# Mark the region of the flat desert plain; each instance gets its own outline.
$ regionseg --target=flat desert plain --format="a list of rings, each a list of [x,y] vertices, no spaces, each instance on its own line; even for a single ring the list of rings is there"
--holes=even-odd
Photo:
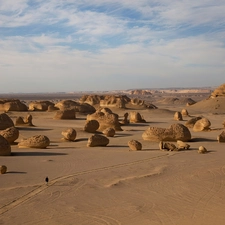
[[[154,126],[167,128],[175,122],[173,117],[175,111],[180,111],[186,106],[182,105],[167,105],[163,104],[156,109],[112,109],[122,120],[124,113],[136,110],[144,117],[147,123],[138,123],[122,126],[123,131],[117,131],[115,136],[111,138],[107,147],[87,147],[87,140],[92,134],[83,131],[86,115],[78,114],[76,120],[53,120],[55,112],[29,112],[33,117],[34,127],[18,127],[20,134],[18,141],[23,138],[27,138],[39,134],[45,135],[50,138],[51,144],[47,149],[19,148],[16,144],[12,146],[12,155],[7,157],[0,157],[0,164],[7,166],[8,170],[6,174],[0,175],[0,224],[9,225],[13,224],[24,225],[143,225],[225,225],[225,143],[219,143],[216,138],[224,129],[222,124],[225,118],[224,114],[217,114],[205,111],[187,109],[191,117],[183,117],[183,121],[178,122],[183,124],[193,116],[203,116],[209,119],[211,123],[211,131],[203,132],[194,132],[190,129],[192,137],[189,150],[175,151],[159,151],[159,143],[142,140],[142,133],[150,126]],[[62,140],[61,132],[70,126],[78,132],[75,142],[67,142]],[[133,139],[142,143],[142,151],[130,151],[127,142]],[[19,116],[26,116],[28,112],[8,112],[7,114],[14,120]],[[198,148],[202,145],[209,151],[205,154],[198,154]],[[49,181],[47,185],[45,179],[48,175]]]

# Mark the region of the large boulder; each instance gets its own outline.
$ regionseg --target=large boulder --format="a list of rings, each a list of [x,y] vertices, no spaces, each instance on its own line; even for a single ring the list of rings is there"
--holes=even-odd
[[[111,107],[122,108],[126,108],[126,105],[129,101],[130,103],[130,98],[129,98],[125,95],[106,95],[103,100],[100,101],[100,107]]]
[[[95,134],[91,136],[88,140],[87,146],[90,147],[105,146],[107,146],[109,143],[109,139],[106,137],[102,135],[98,134]]]
[[[119,122],[118,115],[114,113],[111,113],[104,109],[100,109],[95,112],[95,113],[87,115],[87,120],[97,120],[99,123],[99,131],[103,131],[105,129],[109,127],[113,128],[117,131],[122,131],[121,126]]]
[[[104,99],[104,96],[102,95],[85,95],[81,97],[79,101],[81,102],[79,103],[87,103],[93,106],[94,105],[96,105],[100,103],[100,101]]]
[[[29,110],[32,111],[47,111],[50,105],[51,106],[53,107],[54,105],[55,104],[49,101],[32,101],[34,102],[30,102],[29,105]]]
[[[54,119],[57,119],[61,120],[65,119],[66,121],[66,119],[71,120],[76,119],[76,113],[74,109],[66,109],[64,110],[60,110],[56,111],[56,113],[54,117]]]
[[[6,111],[4,112],[13,111],[27,111],[28,109],[28,107],[23,103],[19,100],[17,99],[1,99],[0,102],[0,111]]]
[[[15,140],[18,139],[19,135],[19,130],[13,126],[13,127],[8,128],[4,130],[0,131],[0,135],[4,137],[11,145],[12,142],[13,144]]]
[[[12,120],[6,113],[2,113],[1,115],[0,113],[0,130],[3,130],[8,128],[14,126],[14,124]]]
[[[139,112],[133,111],[129,113],[130,120],[129,118],[130,123],[145,123],[146,122],[144,118],[143,117]]]
[[[50,145],[50,141],[48,137],[44,135],[35,135],[26,139],[22,139],[18,144],[18,147],[21,148],[38,148],[42,149],[46,148]]]
[[[157,142],[162,141],[175,141],[179,140],[184,141],[189,141],[191,138],[191,134],[188,128],[182,124],[176,123],[178,124],[173,124],[168,128],[152,127],[148,127],[148,129],[142,134],[142,138],[145,140],[153,141]]]
[[[202,131],[206,131],[210,130],[211,123],[207,118],[203,118],[201,119],[196,121],[196,122],[193,127],[193,131],[198,132]]]
[[[10,156],[11,154],[11,147],[9,143],[4,137],[0,135],[0,156]]]

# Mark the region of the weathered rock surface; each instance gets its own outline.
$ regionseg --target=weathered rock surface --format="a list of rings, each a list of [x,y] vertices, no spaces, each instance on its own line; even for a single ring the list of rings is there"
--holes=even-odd
[[[142,145],[139,141],[135,140],[130,140],[129,142],[128,140],[128,145],[130,149],[130,150],[135,151],[142,150]]]
[[[13,111],[27,111],[28,109],[28,107],[23,103],[19,100],[17,99],[0,99],[0,111],[6,111],[4,112]]]
[[[46,148],[50,145],[50,141],[48,137],[44,135],[35,135],[31,137],[26,139],[23,139],[19,142],[18,147],[21,148],[38,148],[42,149]]]
[[[0,168],[0,174],[5,174],[7,171],[7,167],[5,165],[1,165]]]
[[[29,103],[29,110],[32,111],[47,111],[50,105],[51,106],[53,107],[55,104],[52,102],[48,101],[33,101]]]
[[[74,141],[76,138],[77,134],[76,130],[72,128],[67,128],[69,129],[63,130],[61,134],[63,135],[64,140],[70,141]]]
[[[34,126],[32,120],[33,118],[31,114],[28,114],[25,118],[21,117],[17,117],[15,123],[16,126]]]
[[[11,154],[11,147],[9,143],[4,137],[0,135],[0,156],[10,156]]]
[[[186,126],[189,128],[193,128],[195,124],[198,120],[202,119],[203,118],[199,116],[197,117],[192,118],[185,123],[185,127]]]
[[[174,120],[178,121],[182,121],[183,119],[181,112],[175,112],[174,116]]]
[[[177,145],[179,150],[188,150],[190,147],[190,145],[182,141],[178,140],[177,141]]]
[[[108,128],[106,128],[106,129],[101,132],[108,137],[114,137],[115,135],[115,129],[110,127]]]
[[[206,148],[204,146],[200,146],[198,150],[198,153],[203,154],[208,152]]]
[[[134,112],[130,112],[129,115],[129,119],[130,123],[145,123],[146,122],[144,118],[143,117],[139,112],[133,111]]]
[[[96,120],[87,120],[84,127],[84,131],[90,133],[94,133],[98,130],[99,126],[99,122]]]
[[[210,130],[211,123],[207,118],[203,118],[201,119],[196,121],[196,122],[193,127],[193,131],[198,132],[202,131],[206,131]]]
[[[158,142],[161,141],[175,141],[179,140],[184,141],[189,141],[191,138],[191,134],[188,128],[182,124],[176,123],[178,124],[173,124],[168,128],[152,127],[148,127],[148,129],[142,134],[142,138],[145,140],[154,141]]]
[[[188,113],[187,109],[182,109],[181,113],[183,117],[184,116],[189,116],[189,111]]]
[[[221,131],[223,132],[217,136],[218,143],[219,142],[225,142],[225,131]]]
[[[95,134],[91,136],[88,140],[87,146],[90,147],[105,146],[107,146],[109,143],[109,139],[106,137],[102,135],[98,134]]]
[[[176,146],[175,144],[168,142],[164,142],[160,141],[159,146],[160,150],[167,151],[178,151],[179,150]]]
[[[126,125],[130,123],[129,119],[128,118],[129,114],[127,112],[126,114],[125,112],[124,117],[120,122],[121,125]]]
[[[13,126],[13,127],[8,128],[4,130],[0,131],[0,135],[4,137],[11,145],[12,142],[13,144],[15,140],[18,139],[19,135],[19,130]]]
[[[8,128],[14,126],[14,124],[12,120],[6,113],[2,113],[1,115],[0,113],[0,130],[3,130]]]
[[[225,84],[223,84],[221,85],[214,90],[211,94],[211,97],[215,97],[213,98],[218,97],[220,96],[225,97]]]
[[[65,110],[60,110],[56,111],[56,113],[54,117],[54,119],[56,119],[63,120],[63,119],[67,120],[71,120],[76,119],[76,113],[74,109],[69,109]]]

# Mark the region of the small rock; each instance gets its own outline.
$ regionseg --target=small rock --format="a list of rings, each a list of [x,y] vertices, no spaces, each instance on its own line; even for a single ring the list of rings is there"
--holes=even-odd
[[[141,150],[142,150],[142,145],[139,141],[135,140],[132,140],[128,142],[128,145],[130,149],[134,151]]]
[[[108,137],[114,137],[115,133],[115,129],[113,128],[106,128],[105,131],[104,129],[102,133]]]
[[[0,172],[1,174],[5,174],[7,171],[7,167],[5,165],[1,165],[0,168]]]
[[[182,142],[184,141],[177,140],[178,149],[181,150],[188,150],[190,147],[190,145],[186,143]]]
[[[74,141],[76,138],[76,134],[77,136],[76,130],[72,128],[69,128],[67,129],[63,131],[62,131],[61,135],[62,133],[64,140],[70,141]]]
[[[198,150],[198,153],[203,154],[208,152],[206,148],[204,146],[200,146]]]

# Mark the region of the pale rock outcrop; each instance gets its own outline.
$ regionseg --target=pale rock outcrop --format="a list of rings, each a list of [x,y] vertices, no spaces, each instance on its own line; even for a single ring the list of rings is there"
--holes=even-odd
[[[183,117],[184,116],[189,116],[189,111],[188,113],[187,109],[182,109],[181,113]]]
[[[25,118],[21,117],[17,117],[15,123],[16,126],[34,126],[32,122],[33,117],[32,116],[31,114],[28,114]]]
[[[198,153],[203,154],[208,152],[206,148],[203,146],[199,146]]]
[[[50,105],[51,106],[53,107],[55,104],[49,101],[33,101],[29,103],[29,111],[47,111]]]
[[[102,135],[98,134],[95,134],[91,136],[88,140],[87,146],[90,147],[105,146],[107,146],[109,143],[109,139],[106,137]]]
[[[4,130],[4,129],[14,126],[14,124],[12,120],[6,113],[2,113],[1,115],[0,113],[0,130]]]
[[[139,112],[133,111],[134,112],[130,112],[129,115],[129,119],[130,123],[145,123],[146,122],[144,118],[143,117]]]
[[[225,83],[221,85],[212,92],[211,95],[212,98],[219,97],[225,97]]]
[[[100,103],[100,101],[104,99],[104,96],[102,95],[85,95],[81,97],[79,101],[81,102],[79,103],[87,103],[93,106],[94,105],[96,105]]]
[[[207,118],[203,118],[201,119],[196,121],[195,125],[194,123],[193,131],[198,132],[202,131],[206,131],[210,130],[211,123]]]
[[[145,101],[143,100],[137,99],[139,98],[133,98],[135,99],[131,99],[131,104],[134,105],[138,105],[140,106],[144,105]]]
[[[174,116],[174,120],[178,121],[182,121],[183,119],[181,112],[175,112]]]
[[[101,132],[107,137],[114,137],[115,135],[115,129],[110,127],[108,128],[107,128]]]
[[[225,142],[225,131],[221,131],[223,132],[217,136],[218,143],[219,142]]]
[[[56,111],[56,113],[54,117],[54,119],[65,120],[63,119],[68,120],[72,120],[76,119],[76,113],[74,109],[66,109],[64,110],[60,110]]]
[[[195,124],[198,120],[202,119],[203,118],[199,116],[197,117],[192,118],[185,123],[185,126],[189,128],[193,128]]]
[[[90,133],[94,133],[98,130],[99,126],[99,122],[96,120],[87,120],[84,126],[84,131]]]
[[[160,150],[167,151],[178,151],[179,149],[175,146],[177,145],[172,144],[174,143],[160,141],[159,146]]]
[[[68,129],[62,131],[61,134],[63,135],[63,139],[67,141],[74,141],[76,138],[77,134],[76,130],[72,128],[68,128]]]
[[[126,95],[108,95],[104,97],[104,99],[100,101],[100,107],[111,107],[122,108],[126,108],[126,104],[131,101],[130,100]]]
[[[13,127],[8,128],[4,130],[0,131],[0,135],[4,137],[10,144],[14,143],[15,140],[18,139],[19,135],[19,130],[13,126]]]
[[[122,131],[121,126],[119,122],[118,115],[114,113],[103,112],[104,110],[105,109],[100,109],[95,112],[95,113],[87,115],[87,121],[90,120],[97,120],[99,123],[99,131],[102,131],[107,128],[110,127],[114,128],[117,131]]]
[[[17,99],[0,99],[0,111],[6,111],[4,112],[13,111],[27,111],[28,109],[28,107],[23,103],[19,100]]]
[[[0,135],[0,156],[10,156],[11,154],[11,148],[10,144],[4,137]]]
[[[142,138],[145,140],[154,141],[156,142],[161,141],[175,141],[179,140],[184,141],[189,141],[191,138],[191,134],[188,128],[182,124],[176,123],[178,124],[173,124],[168,128],[152,127],[148,127],[148,129],[142,134]]]
[[[7,171],[7,166],[3,165],[1,165],[0,168],[0,174],[5,174]]]
[[[128,140],[128,145],[130,149],[130,150],[135,151],[142,150],[142,145],[139,141],[135,140],[130,140],[129,142]]]
[[[21,148],[38,148],[42,149],[46,148],[50,145],[50,141],[48,137],[44,135],[35,135],[26,139],[22,139],[18,144],[18,147]]]
[[[177,141],[177,145],[179,150],[188,150],[190,147],[190,145],[182,141],[178,140]]]

